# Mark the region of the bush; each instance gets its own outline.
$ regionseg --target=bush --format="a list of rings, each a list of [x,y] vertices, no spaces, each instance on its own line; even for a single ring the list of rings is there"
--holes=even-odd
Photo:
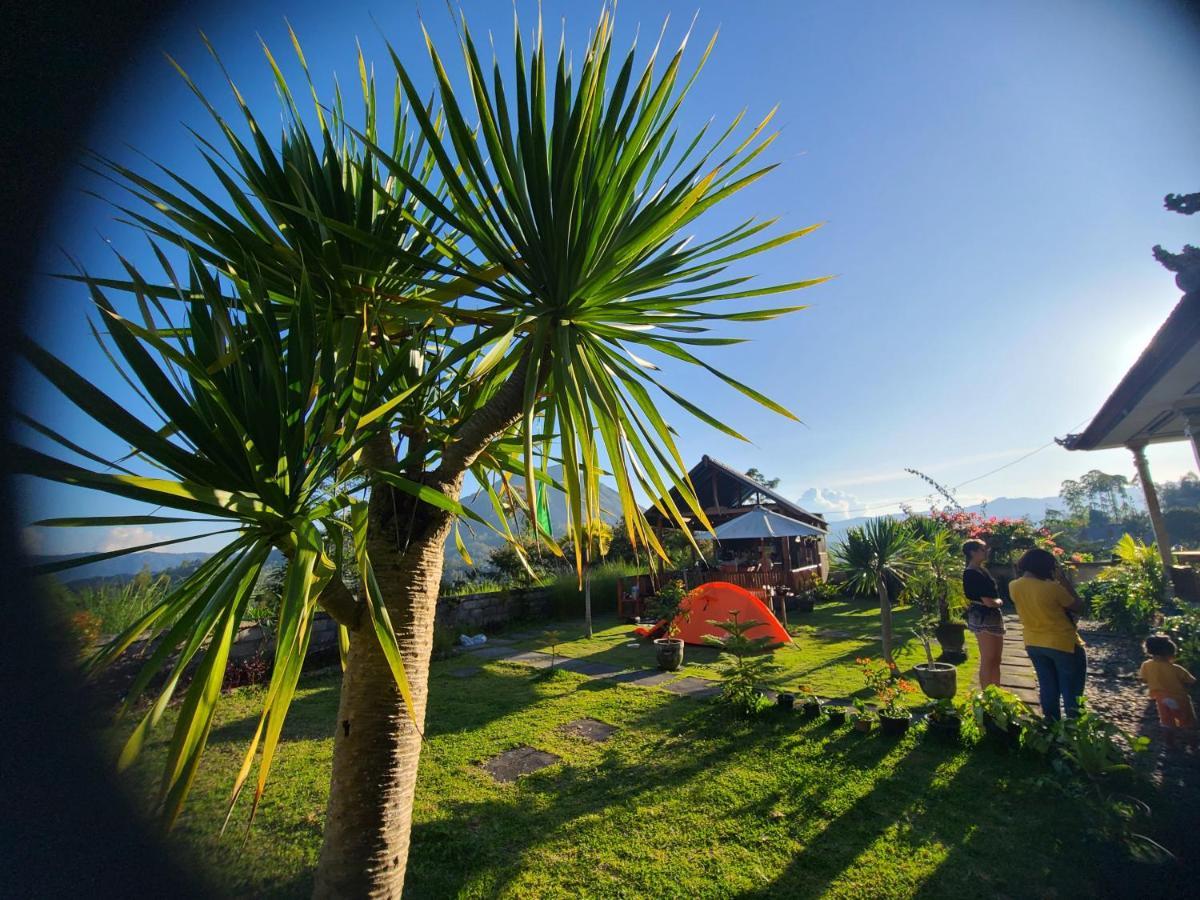
[[[1117,577],[1102,580],[1098,579],[1081,586],[1078,591],[1089,607],[1091,616],[1100,620],[1109,629],[1123,634],[1142,635],[1149,632],[1158,608],[1157,597],[1153,583],[1135,571],[1118,568],[1114,572],[1118,573]]]
[[[1166,618],[1162,628],[1174,640],[1178,647],[1178,663],[1186,668],[1200,666],[1200,605],[1184,606],[1180,614]]]

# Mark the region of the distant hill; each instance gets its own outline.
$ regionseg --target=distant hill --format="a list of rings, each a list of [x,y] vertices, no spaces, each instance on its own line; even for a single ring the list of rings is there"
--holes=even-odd
[[[146,567],[153,574],[186,565],[200,563],[212,554],[205,552],[168,552],[142,551],[62,571],[56,576],[64,583],[123,576],[132,577]],[[43,564],[89,556],[92,552],[55,555],[37,555],[29,557],[32,564]]]
[[[503,546],[504,538],[484,526],[464,519],[460,525],[460,533],[467,550],[476,568],[486,567],[490,550]],[[568,517],[564,492],[549,487],[547,491],[547,503],[553,534],[559,538],[565,534]],[[501,526],[485,491],[467,491],[462,498],[463,505],[497,528]],[[443,578],[449,580],[466,572],[468,567],[459,554],[452,533],[445,544],[445,562]],[[602,518],[611,524],[620,518],[620,496],[616,490],[602,483],[600,487]],[[549,469],[549,476],[561,484],[562,468]],[[524,479],[515,476],[511,482],[515,490],[524,490]]]
[[[1015,498],[999,497],[985,503],[963,507],[969,512],[977,512],[1002,518],[1027,518],[1036,523],[1045,517],[1048,508],[1064,509],[1064,504],[1060,497],[1049,497],[1035,498],[1025,497]],[[861,525],[873,517],[862,516],[831,522],[829,537],[831,542],[841,540],[849,529]]]

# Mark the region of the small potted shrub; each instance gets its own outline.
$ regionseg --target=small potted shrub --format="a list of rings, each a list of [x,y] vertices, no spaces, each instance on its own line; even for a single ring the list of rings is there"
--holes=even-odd
[[[791,712],[795,704],[795,695],[787,692],[782,692],[777,695],[776,702],[780,711],[785,712]]]
[[[816,599],[814,590],[809,590],[798,594],[793,595],[795,608],[798,613],[813,613]]]
[[[990,685],[983,690],[976,693],[971,700],[971,711],[976,724],[986,736],[996,742],[1008,747],[1018,747],[1023,726],[1032,718],[1029,709],[1019,698],[995,685]]]
[[[921,618],[914,632],[923,645],[927,662],[914,665],[913,670],[919,685],[927,697],[934,700],[951,699],[957,694],[957,668],[948,662],[934,662],[931,645],[935,629],[935,618],[927,615]]]
[[[856,715],[853,723],[855,730],[861,733],[869,733],[875,724],[877,717],[873,710],[871,710],[861,698],[854,699],[854,706],[856,710]]]
[[[951,699],[946,698],[937,700],[930,711],[927,718],[927,734],[932,738],[939,741],[949,743],[957,743],[960,736],[962,721],[960,714]]]
[[[845,706],[838,704],[828,703],[823,705],[823,710],[827,720],[830,724],[837,726],[845,724],[847,716],[847,710]]]
[[[721,671],[723,682],[720,700],[731,706],[742,716],[751,717],[763,711],[770,703],[759,686],[782,667],[774,662],[769,650],[770,637],[750,638],[747,633],[762,623],[752,619],[741,621],[738,612],[732,611],[729,619],[721,621],[709,620],[708,624],[719,627],[726,632],[726,637],[720,638],[705,634],[705,642],[721,650],[721,659],[725,664]]]
[[[809,720],[814,719],[820,714],[821,708],[821,701],[810,686],[805,686],[800,689],[804,696],[800,708],[802,717]]]
[[[684,583],[677,579],[662,585],[651,603],[654,614],[661,620],[665,620],[664,636],[654,640],[657,666],[664,671],[676,671],[682,667],[684,656],[684,642],[677,637],[680,626],[687,618],[687,614],[681,607],[687,593]]]
[[[858,658],[858,662],[867,685],[875,695],[879,709],[878,714],[882,733],[896,736],[905,734],[911,722],[911,712],[899,702],[901,695],[916,691],[915,685],[905,679],[897,677],[895,664],[867,658]]]

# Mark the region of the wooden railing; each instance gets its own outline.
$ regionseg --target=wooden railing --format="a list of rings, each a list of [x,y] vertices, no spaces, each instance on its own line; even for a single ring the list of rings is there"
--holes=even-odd
[[[658,581],[681,578],[689,590],[710,582],[726,582],[757,594],[765,600],[769,589],[785,588],[798,592],[807,590],[820,582],[820,565],[811,565],[792,570],[775,569],[765,572],[723,572],[718,569],[699,570],[691,569],[673,573],[664,573]],[[654,594],[654,582],[648,574],[617,579],[617,602],[618,614],[623,618],[630,618],[644,614],[646,599]],[[637,593],[631,595],[630,588],[637,584]]]

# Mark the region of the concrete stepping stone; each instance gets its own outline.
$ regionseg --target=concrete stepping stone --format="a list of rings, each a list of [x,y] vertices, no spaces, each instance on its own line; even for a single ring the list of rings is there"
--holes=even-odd
[[[614,675],[622,671],[621,667],[597,661],[578,659],[569,659],[560,663],[561,668],[593,678]]]
[[[470,666],[457,668],[452,670],[448,673],[450,677],[459,678],[467,678],[473,676],[481,671],[481,667],[476,665],[477,666]]]
[[[497,781],[508,783],[515,782],[520,776],[530,774],[559,762],[561,758],[550,753],[524,745],[499,754],[484,762],[481,767]]]
[[[497,659],[513,655],[514,651],[511,647],[501,646],[497,646],[486,644],[478,647],[468,648],[463,648],[465,652],[480,658],[491,659]]]
[[[720,693],[721,687],[708,680],[692,676],[688,676],[677,681],[662,686],[664,690],[683,696],[702,698],[713,696]]]
[[[616,726],[594,719],[585,717],[560,726],[560,730],[573,736],[595,743],[604,742],[618,730]]]
[[[656,687],[675,678],[675,672],[664,672],[653,669],[645,669],[621,672],[606,678],[615,683],[631,684],[640,687]]]
[[[539,636],[539,632],[525,631],[510,631],[508,632],[504,632],[503,637],[511,641],[519,641],[528,640]]]
[[[510,651],[503,659],[503,661],[541,669],[549,668],[552,663],[552,657],[548,654],[532,651],[513,653]],[[564,657],[557,657],[560,662],[565,661]]]

